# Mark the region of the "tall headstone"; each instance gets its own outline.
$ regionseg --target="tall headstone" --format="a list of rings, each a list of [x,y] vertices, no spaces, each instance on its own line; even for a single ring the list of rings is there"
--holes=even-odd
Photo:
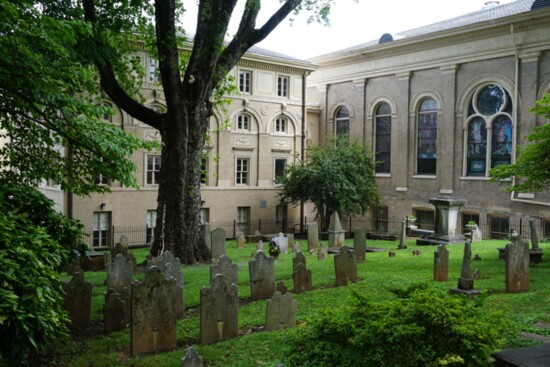
[[[202,359],[198,354],[193,347],[189,347],[185,356],[182,358],[180,367],[203,367],[203,363]]]
[[[157,266],[165,277],[167,279],[174,278],[177,283],[176,295],[174,301],[178,318],[183,318],[185,310],[184,289],[184,279],[179,258],[177,258],[169,251],[165,251],[162,256],[155,257],[148,261],[146,265],[146,271],[153,266]]]
[[[429,202],[435,206],[435,224],[434,233],[426,236],[424,236],[416,241],[417,245],[425,245],[452,244],[463,243],[467,239],[458,230],[458,214],[461,207],[467,203],[466,199],[462,199],[447,197],[438,197],[429,199]]]
[[[216,228],[212,230],[211,241],[212,258],[217,260],[221,256],[226,254],[226,232],[224,228]]]
[[[237,264],[232,264],[231,259],[223,254],[219,259],[219,261],[215,264],[211,265],[210,270],[210,283],[212,283],[216,275],[220,274],[224,276],[230,283],[237,285],[238,283],[238,268]]]
[[[264,251],[264,244],[262,240],[259,240],[256,246],[256,252]]]
[[[312,222],[307,224],[308,246],[308,250],[313,250],[318,248],[319,246],[319,237],[318,226],[317,222]]]
[[[321,244],[319,248],[318,247],[317,256],[318,260],[325,260],[328,255],[328,247],[324,246]]]
[[[301,293],[305,291],[313,290],[312,284],[312,280],[311,271],[312,270],[306,269],[305,263],[299,263],[293,273],[294,293]]]
[[[212,232],[210,226],[211,225],[207,222],[201,224],[201,231],[207,247],[211,252],[212,250]]]
[[[366,248],[366,230],[363,228],[356,228],[354,231],[354,250],[357,262],[364,262],[365,260]]]
[[[506,245],[505,273],[506,285],[505,291],[508,293],[514,293],[528,291],[530,287],[530,260],[529,245],[527,241],[520,238],[519,234],[513,233],[512,236],[512,241]]]
[[[84,271],[81,267],[78,259],[72,259],[67,269],[67,274],[72,276],[77,273],[83,273]]]
[[[461,276],[458,282],[458,287],[450,290],[450,294],[460,294],[468,296],[470,299],[481,293],[479,291],[474,289],[474,282],[473,275],[471,267],[472,256],[471,249],[471,242],[466,242],[464,246],[464,251],[462,267],[461,272]]]
[[[473,243],[477,243],[482,241],[482,232],[478,225],[474,225],[476,226],[471,230],[471,242]]]
[[[112,289],[119,293],[125,288],[130,288],[131,286],[133,275],[133,265],[131,262],[127,261],[123,254],[118,254],[106,267],[106,271],[107,277],[105,281],[106,288],[107,290]]]
[[[306,257],[301,253],[296,253],[295,257],[293,259],[293,272],[295,272],[296,271],[298,266],[300,263],[304,265],[305,268],[306,266]]]
[[[90,282],[86,282],[84,276],[84,272],[80,272],[74,274],[71,280],[65,284],[65,292],[64,307],[68,312],[71,322],[71,328],[83,328],[89,326],[90,320],[90,314],[92,295],[92,285]]]
[[[346,246],[342,246],[339,251],[334,257],[334,261],[336,277],[336,285],[338,286],[347,285],[348,282],[357,282],[357,269],[355,256],[354,251],[350,249]]]
[[[237,288],[236,284],[232,284],[222,275],[219,274],[214,277],[211,287],[202,287],[200,291],[200,344],[211,344],[219,341],[236,337],[238,332],[238,305],[239,307]]]
[[[338,213],[334,212],[331,216],[330,221],[328,233],[329,247],[340,247],[344,245],[345,241],[345,232],[342,227],[340,221]]]
[[[287,233],[286,236],[288,249],[292,251],[294,251],[294,234],[292,233]]]
[[[122,294],[117,292],[110,288],[105,295],[105,302],[103,306],[104,326],[104,331],[106,335],[114,331],[123,329],[130,323],[130,314],[127,312],[131,312],[131,305],[130,288],[125,288]],[[129,303],[130,307],[127,307]]]
[[[246,243],[246,238],[243,232],[239,230],[236,231],[237,243],[237,247],[240,248],[244,247],[244,246]]]
[[[402,221],[401,223],[401,227],[400,242],[398,246],[398,249],[407,249],[407,245],[406,226],[406,221]]]
[[[125,246],[120,242],[119,242],[115,244],[115,245],[111,250],[111,259],[115,259],[118,254],[122,254],[125,258],[128,255],[129,251],[127,246]],[[121,240],[123,239],[121,236]]]
[[[530,231],[531,244],[530,255],[530,262],[533,263],[538,263],[542,262],[542,258],[543,252],[541,248],[539,246],[538,236],[537,236],[535,223],[533,219],[529,219]]]
[[[439,282],[443,282],[448,280],[448,265],[449,253],[444,244],[440,244],[437,249],[434,253],[434,271],[433,275],[434,281]]]
[[[284,295],[279,292],[275,292],[272,298],[267,301],[266,310],[266,317],[265,330],[269,331],[282,329],[296,326],[296,310],[297,306],[290,293],[284,294]]]
[[[132,284],[131,352],[131,356],[141,355],[161,351],[175,349],[177,345],[176,331],[177,317],[177,310],[174,301],[176,298],[178,285],[176,279],[172,278],[166,278],[157,266],[152,266],[146,270],[144,280]]]
[[[252,300],[258,300],[271,298],[275,291],[274,259],[270,257],[266,257],[265,253],[259,252],[254,259],[249,261],[249,270],[251,293]]]

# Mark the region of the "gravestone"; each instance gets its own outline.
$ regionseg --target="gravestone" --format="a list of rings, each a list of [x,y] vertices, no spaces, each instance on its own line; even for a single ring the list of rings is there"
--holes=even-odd
[[[218,274],[214,278],[210,287],[202,287],[200,291],[200,344],[211,344],[219,341],[236,337],[238,332],[238,311],[239,303],[238,299],[237,286],[231,283],[222,275]]]
[[[366,230],[363,228],[356,228],[354,231],[354,249],[357,262],[364,262],[365,260],[366,246]]]
[[[256,246],[256,252],[264,251],[264,245],[262,240],[259,240]]]
[[[207,247],[211,252],[212,250],[212,232],[210,226],[211,225],[207,222],[202,224],[201,225],[201,231]]]
[[[530,257],[530,262],[533,263],[538,263],[542,262],[542,258],[543,252],[539,245],[538,237],[536,233],[536,228],[535,223],[533,219],[529,219],[530,233],[531,242]]]
[[[84,276],[84,272],[79,273],[75,273],[72,278],[68,283],[65,283],[65,288],[64,309],[68,312],[72,328],[84,328],[90,325],[90,313],[92,297],[92,285],[90,282],[86,282]]]
[[[305,291],[313,290],[312,284],[312,280],[311,271],[312,270],[306,269],[305,263],[299,263],[293,273],[294,293],[301,293]]]
[[[407,245],[406,226],[406,221],[402,221],[401,224],[401,229],[400,242],[398,246],[398,249],[407,249]]]
[[[435,224],[434,233],[426,235],[416,241],[417,245],[431,245],[464,243],[467,239],[458,230],[458,214],[461,207],[467,203],[466,199],[462,199],[447,197],[438,197],[429,199],[429,202],[435,206]]]
[[[395,257],[396,255],[397,254],[393,251],[389,251],[388,253],[389,257]]]
[[[307,224],[308,246],[308,250],[313,250],[318,248],[319,246],[319,239],[318,226],[317,222],[312,222]]]
[[[317,254],[318,260],[325,260],[328,255],[328,247],[324,246],[323,247],[322,243],[318,249]]]
[[[287,236],[286,237],[288,249],[294,251],[294,234],[290,233],[289,233],[285,235]]]
[[[118,254],[122,254],[125,258],[128,254],[128,240],[126,236],[121,236],[118,243],[115,244],[111,251],[111,259],[115,259]]]
[[[202,359],[198,354],[193,347],[189,347],[185,356],[182,358],[180,367],[203,367],[203,363]]]
[[[212,258],[217,260],[221,256],[226,254],[226,232],[224,228],[216,228],[212,231],[211,242],[212,254]]]
[[[112,260],[111,255],[111,253],[106,251],[103,255],[104,255],[104,263],[105,265],[109,264]]]
[[[84,273],[84,271],[80,266],[80,264],[78,259],[72,259],[67,269],[67,274],[72,276],[77,273]]]
[[[294,242],[293,247],[293,251],[296,253],[301,253],[301,248],[299,243],[298,242]]]
[[[167,279],[174,278],[177,283],[176,295],[173,301],[175,303],[177,315],[178,318],[183,318],[185,310],[184,287],[184,279],[179,258],[177,258],[169,251],[165,251],[162,256],[155,257],[148,261],[147,262],[145,270],[146,271],[153,266],[157,266],[165,277]]]
[[[468,296],[468,298],[472,298],[480,294],[480,291],[474,289],[474,280],[471,267],[471,242],[466,242],[464,246],[463,262],[462,263],[461,277],[459,278],[458,287],[449,291],[450,294],[460,294]]]
[[[126,324],[130,321],[131,311],[131,295],[130,293],[133,276],[133,264],[129,261],[121,254],[119,253],[113,261],[107,265],[106,269],[107,271],[107,278],[105,281],[107,292],[105,300],[108,301],[108,293],[111,291],[115,292],[124,303],[126,308],[125,312],[126,318],[121,321]],[[111,322],[108,319],[107,322]]]
[[[104,331],[106,335],[114,331],[124,329],[130,321],[130,316],[129,311],[131,312],[131,300],[129,287],[123,290],[124,296],[110,288],[105,295],[105,302],[103,306],[104,326]],[[127,307],[129,303],[130,307]]]
[[[175,302],[178,287],[176,279],[172,278],[167,279],[162,273],[160,268],[156,266],[151,266],[146,270],[144,280],[132,284],[131,352],[131,356],[141,355],[161,351],[175,349],[177,340],[176,335],[177,313]]]
[[[278,292],[282,294],[286,294],[288,292],[288,288],[286,286],[283,281],[278,281],[276,285],[276,292]]]
[[[330,220],[328,235],[329,247],[340,247],[344,245],[345,241],[345,232],[342,228],[339,217],[338,213],[335,212],[331,215]]]
[[[479,269],[477,269],[473,272],[472,276],[474,280],[480,280],[481,278],[481,273]]]
[[[283,233],[279,233],[277,239],[277,241],[281,254],[288,254],[288,239]]]
[[[471,230],[471,242],[473,243],[477,243],[482,241],[482,232],[478,225],[474,225],[476,226]]]
[[[433,275],[434,281],[439,282],[444,282],[448,280],[448,265],[449,253],[444,244],[440,244],[437,249],[434,253],[434,271]]]
[[[210,283],[211,285],[216,275],[221,274],[232,284],[238,285],[238,268],[237,264],[232,264],[231,259],[223,254],[219,259],[219,261],[215,264],[211,265],[210,270]]]
[[[266,310],[266,316],[265,331],[269,331],[282,329],[296,326],[296,310],[297,306],[290,293],[284,294],[284,295],[278,292],[275,292],[272,298],[267,301]]]
[[[293,272],[295,272],[296,271],[299,264],[303,264],[305,268],[306,266],[306,257],[301,253],[297,253],[293,259]]]
[[[413,250],[412,253],[413,256],[419,256],[421,255],[421,251],[417,249],[415,250]]]
[[[346,246],[342,246],[339,251],[334,257],[334,262],[336,277],[336,285],[338,286],[347,285],[348,282],[353,282],[354,284],[357,280],[357,269],[355,256],[354,251],[350,249]]]
[[[254,259],[249,261],[249,270],[251,293],[251,300],[257,300],[272,298],[275,289],[274,258],[266,257],[265,253],[259,252]]]
[[[236,231],[237,247],[239,248],[243,248],[246,243],[246,238],[243,232],[239,230]]]
[[[514,293],[528,291],[530,287],[530,270],[529,266],[530,262],[529,243],[521,238],[516,232],[511,235],[512,238],[510,243],[506,245],[505,273],[506,285],[505,291],[508,293]]]
[[[134,254],[135,253],[130,252],[126,255],[125,259],[132,264],[133,274],[137,274],[137,260]]]

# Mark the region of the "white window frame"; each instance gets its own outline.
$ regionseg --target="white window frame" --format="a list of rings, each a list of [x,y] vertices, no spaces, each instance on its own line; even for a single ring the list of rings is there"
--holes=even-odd
[[[240,131],[250,131],[251,123],[251,117],[247,114],[238,114],[236,117],[236,129]]]
[[[250,70],[239,70],[238,75],[238,89],[240,93],[251,94],[252,75],[252,71]]]
[[[287,98],[289,97],[289,88],[290,78],[287,76],[280,75],[278,76],[277,77],[277,95],[278,97]]]
[[[250,164],[251,160],[247,157],[236,157],[235,162],[235,185],[249,185],[250,179]]]
[[[277,182],[277,178],[278,178],[276,170],[277,165],[277,161],[284,161],[283,175],[285,170],[286,172],[286,167],[288,163],[288,162],[287,158],[276,157],[274,158],[273,175],[274,179],[273,180],[275,186],[278,186],[283,185],[279,182]]]
[[[151,57],[149,57],[148,66],[148,74],[147,78],[148,82],[156,83],[161,81],[160,74],[159,65],[159,61]]]
[[[201,176],[200,180],[200,184],[204,186],[208,186],[209,184],[209,157],[204,155],[201,159],[201,169],[200,176]]]
[[[145,179],[146,185],[158,185],[160,181],[161,157],[161,155],[157,154],[150,154],[146,155],[145,166]],[[151,170],[149,164],[149,158],[153,158],[152,163],[153,165]]]
[[[157,215],[157,210],[147,210],[146,217],[146,243],[147,245],[151,245],[154,241],[154,232],[156,227]]]
[[[286,117],[282,117],[282,116],[275,119],[275,132],[280,133],[287,133],[288,129],[288,120]]]
[[[93,212],[93,230],[92,241],[93,247],[108,247],[110,244],[111,212]]]

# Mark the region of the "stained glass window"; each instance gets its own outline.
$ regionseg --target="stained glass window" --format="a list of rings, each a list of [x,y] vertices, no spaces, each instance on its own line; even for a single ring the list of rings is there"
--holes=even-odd
[[[345,107],[340,107],[337,112],[335,121],[336,123],[336,134],[339,135],[349,135],[349,122],[350,124],[349,117],[349,110]]]
[[[421,103],[418,114],[417,147],[417,173],[435,175],[436,173],[436,166],[437,150],[436,146],[437,138],[437,105],[434,99],[426,99]]]
[[[391,153],[391,108],[388,103],[383,103],[376,109],[375,126],[375,132],[376,136],[375,145],[375,158],[376,160],[375,173],[390,173]]]

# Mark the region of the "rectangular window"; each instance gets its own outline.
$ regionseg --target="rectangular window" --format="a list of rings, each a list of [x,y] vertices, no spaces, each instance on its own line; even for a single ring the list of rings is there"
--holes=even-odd
[[[110,238],[111,216],[111,212],[93,212],[93,247],[108,247],[110,244]]]
[[[200,180],[200,183],[203,185],[208,185],[208,158],[206,157],[202,157],[204,158],[201,158]]]
[[[201,208],[200,211],[200,223],[203,224],[208,223],[209,221],[209,208]]]
[[[437,147],[436,148],[437,136],[437,112],[424,112],[418,114],[418,136],[417,159],[417,174],[422,175],[435,175],[436,171]]]
[[[149,210],[147,211],[146,224],[146,244],[151,246],[154,240],[154,231],[156,226],[157,216],[157,211],[155,210]]]
[[[462,213],[462,227],[464,232],[469,232],[470,230],[467,226],[470,222],[474,222],[479,226],[480,221],[479,214],[471,213]]]
[[[544,220],[543,220],[542,224],[543,228],[542,227],[543,233],[543,238],[546,240],[550,240],[550,220],[546,220],[548,219]]]
[[[373,207],[372,210],[373,228],[375,232],[386,233],[388,232],[388,228],[389,216],[388,207]]]
[[[276,185],[278,184],[282,184],[282,178],[285,174],[286,165],[287,161],[286,159],[275,159],[275,163],[274,172],[275,177],[274,181]]]
[[[250,211],[250,207],[238,207],[237,210],[238,208],[236,223],[237,230],[240,230],[243,234],[247,235],[249,231],[249,223]]]
[[[161,156],[157,155],[148,155],[147,158],[147,176],[146,183],[149,185],[155,185],[159,184],[160,178]]]
[[[111,180],[109,176],[103,175],[99,175],[101,176],[97,176],[95,182],[97,185],[101,185],[110,186],[111,184]]]
[[[285,76],[278,76],[277,87],[277,96],[282,97],[288,97],[288,92],[289,78]]]
[[[159,65],[158,60],[151,58],[150,57],[149,62],[149,74],[148,78],[149,82],[159,82],[161,81],[160,76]]]
[[[286,132],[286,119],[284,118],[277,118],[275,121],[275,131],[278,132],[282,133]]]
[[[248,183],[249,166],[250,160],[247,158],[237,158],[236,163],[236,170],[235,183],[238,185],[247,185]]]
[[[286,232],[285,229],[287,224],[288,210],[288,206],[286,205],[277,205],[276,208],[276,233]]]
[[[376,162],[375,167],[375,173],[390,173],[391,151],[391,116],[376,116],[376,125],[375,158]]]
[[[507,217],[489,216],[490,232],[490,239],[506,239],[509,235],[509,218]]]
[[[237,118],[237,130],[250,130],[249,116],[247,115],[238,115]]]
[[[416,224],[419,229],[430,230],[434,230],[435,228],[435,224],[434,211],[430,210],[418,209],[414,209],[414,213],[416,217]]]
[[[242,70],[240,71],[239,72],[239,77],[238,84],[239,92],[249,94],[251,91],[251,71],[246,70]]]

